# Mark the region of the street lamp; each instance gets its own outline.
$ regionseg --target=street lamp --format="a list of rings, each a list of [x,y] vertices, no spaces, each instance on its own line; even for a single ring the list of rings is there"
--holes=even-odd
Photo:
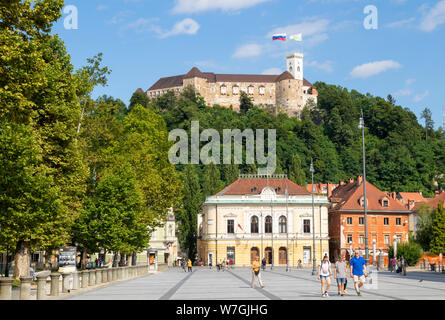
[[[310,170],[312,178],[312,223],[313,243],[313,266],[312,275],[315,275],[316,273],[316,261],[315,254],[316,256],[315,247],[315,221],[314,202],[314,174],[313,159],[311,158]]]
[[[367,212],[367,206],[366,185],[366,168],[365,147],[365,138],[364,134],[365,126],[363,116],[363,110],[361,110],[361,114],[358,127],[359,130],[362,130],[362,139],[363,161],[363,183],[364,205],[364,216],[365,238],[365,260],[367,265],[369,265],[369,258],[368,237]]]

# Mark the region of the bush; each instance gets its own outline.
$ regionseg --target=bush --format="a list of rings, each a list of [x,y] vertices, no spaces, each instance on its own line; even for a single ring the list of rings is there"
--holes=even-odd
[[[418,262],[422,255],[423,254],[421,246],[417,243],[413,241],[408,241],[410,242],[398,243],[397,248],[397,259],[401,259],[402,255],[406,260],[409,266],[415,266]],[[393,253],[393,247],[390,245],[388,248],[388,252],[389,258],[392,258],[394,254]]]

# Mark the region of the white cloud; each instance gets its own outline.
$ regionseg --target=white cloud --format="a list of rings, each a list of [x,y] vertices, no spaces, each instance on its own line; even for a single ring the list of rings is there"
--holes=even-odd
[[[264,2],[271,1],[269,0],[177,0],[175,6],[172,10],[173,13],[178,14],[183,14],[200,13],[202,12],[219,10],[226,11],[234,11],[251,7]]]
[[[264,75],[278,75],[284,73],[282,72],[284,71],[279,68],[270,68],[265,70],[261,73]]]
[[[305,66],[308,67],[312,67],[317,69],[322,70],[326,72],[333,72],[333,62],[331,61],[320,62],[313,60],[315,61],[309,61],[305,62]]]
[[[402,27],[411,23],[415,21],[415,18],[408,18],[408,19],[397,21],[390,23],[386,25],[389,28],[397,28]]]
[[[124,31],[128,30],[132,30],[137,33],[155,33],[160,38],[165,38],[176,35],[184,34],[189,35],[193,35],[197,33],[200,27],[198,23],[192,19],[188,18],[178,22],[169,30],[164,30],[158,25],[153,22],[159,22],[158,18],[145,19],[147,18],[139,18],[139,19],[122,27],[120,30],[121,36]]]
[[[407,79],[405,82],[406,85],[408,86],[412,84],[416,81],[416,79],[410,78],[411,79]]]
[[[160,38],[164,38],[169,37],[175,35],[183,34],[192,35],[196,34],[200,27],[200,26],[195,20],[188,18],[185,19],[175,24],[173,28],[170,31],[160,34]]]
[[[233,55],[234,58],[244,58],[255,57],[261,55],[263,51],[263,47],[257,44],[253,43],[249,44],[247,44],[242,46],[237,49]]]
[[[441,0],[443,1],[440,1],[424,15],[420,25],[420,29],[423,31],[430,32],[434,30],[440,25],[445,23],[445,0]]]
[[[397,69],[401,67],[401,66],[398,62],[391,60],[387,60],[383,61],[379,61],[363,64],[354,68],[350,74],[353,78],[362,78],[364,79],[378,74],[386,71],[390,69]]]
[[[412,91],[409,89],[401,89],[399,90],[393,94],[396,97],[408,96],[412,94]]]
[[[413,101],[415,102],[419,102],[423,100],[427,97],[429,96],[429,91],[427,90],[422,94],[418,94],[414,96]]]

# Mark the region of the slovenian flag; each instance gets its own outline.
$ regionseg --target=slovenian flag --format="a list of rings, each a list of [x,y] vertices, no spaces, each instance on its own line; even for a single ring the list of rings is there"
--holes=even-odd
[[[290,40],[301,41],[303,41],[302,37],[302,33],[301,33],[294,35],[290,36]]]
[[[239,223],[238,226],[242,231],[244,231],[241,225]]]
[[[285,41],[287,40],[287,36],[284,32],[283,34],[277,34],[273,35],[273,39],[271,40],[278,40]]]

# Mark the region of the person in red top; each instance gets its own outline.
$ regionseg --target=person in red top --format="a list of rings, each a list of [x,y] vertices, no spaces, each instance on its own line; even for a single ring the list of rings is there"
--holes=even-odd
[[[229,266],[231,269],[232,265],[232,259],[230,259],[229,262]]]

